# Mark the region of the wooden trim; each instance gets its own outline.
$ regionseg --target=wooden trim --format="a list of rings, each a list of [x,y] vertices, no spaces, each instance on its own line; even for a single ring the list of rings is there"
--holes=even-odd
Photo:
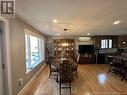
[[[4,46],[4,51],[3,51],[5,55],[5,59],[3,60],[5,60],[5,64],[3,64],[7,67],[6,68],[3,73],[5,74],[4,80],[7,80],[7,85],[6,86],[8,90],[7,93],[10,95],[12,95],[12,85],[11,72],[10,56],[10,42],[9,29],[9,20],[8,19],[0,18],[0,22],[1,20],[4,24],[4,34],[3,32],[4,43],[3,48]]]
[[[41,68],[30,80],[23,88],[17,95],[22,95],[22,93],[23,93],[25,89],[28,89],[26,88],[30,86],[30,85],[36,78],[40,73],[41,73],[42,69],[43,71],[46,66],[46,64],[44,64]]]

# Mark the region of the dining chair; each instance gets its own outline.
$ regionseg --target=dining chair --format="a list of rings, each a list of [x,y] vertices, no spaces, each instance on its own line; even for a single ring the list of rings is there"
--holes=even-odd
[[[117,59],[116,57],[108,57],[108,61],[110,66],[109,65],[108,73],[111,72],[115,74],[115,78],[117,74],[123,75],[122,74],[122,70],[121,69],[122,65],[121,62],[122,64],[121,59]]]
[[[126,80],[127,68],[127,60],[122,59],[122,66],[123,74],[121,80],[122,82],[125,78]]]
[[[108,57],[109,68],[108,69],[108,73],[110,72],[114,72],[113,71],[115,60],[115,58],[113,57]]]
[[[71,83],[73,79],[71,69],[71,65],[68,60],[64,60],[64,62],[63,60],[61,64],[60,62],[59,69],[59,91],[60,95],[61,95],[61,90],[64,89],[69,88],[70,90],[70,94],[71,92]],[[64,84],[69,84],[67,85],[62,85]]]
[[[114,66],[115,78],[117,74],[120,74],[122,77],[122,63],[121,58],[117,57],[119,58],[116,57],[115,59]]]
[[[53,60],[55,59],[51,58],[50,59],[48,63],[49,65],[49,78],[52,76],[57,76],[57,65],[53,63],[55,62]]]
[[[75,74],[78,78],[78,63],[73,60],[72,63],[72,71],[73,77]]]

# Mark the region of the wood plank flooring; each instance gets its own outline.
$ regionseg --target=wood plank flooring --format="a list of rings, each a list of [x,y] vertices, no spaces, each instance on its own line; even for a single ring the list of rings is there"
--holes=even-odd
[[[121,77],[119,75],[116,77],[115,78],[114,74],[108,74],[107,72],[108,66],[103,64],[90,64],[88,65],[79,65],[78,70],[78,78],[75,77],[74,81],[72,83],[72,93],[71,95],[127,95],[127,82],[126,80],[122,81],[120,81]],[[55,82],[55,77],[48,78],[49,74],[48,67],[46,67],[42,72],[31,84],[22,94],[23,95],[59,95],[59,84]],[[67,89],[63,89],[62,91],[62,95],[70,95],[69,92],[69,90]]]

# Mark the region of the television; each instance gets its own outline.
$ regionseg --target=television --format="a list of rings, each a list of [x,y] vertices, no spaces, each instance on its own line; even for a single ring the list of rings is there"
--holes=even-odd
[[[95,49],[94,50],[94,45],[79,45],[79,52],[80,54],[89,53],[94,53]]]

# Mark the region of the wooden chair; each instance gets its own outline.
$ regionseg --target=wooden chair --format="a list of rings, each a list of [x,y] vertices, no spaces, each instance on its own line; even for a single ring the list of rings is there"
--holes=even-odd
[[[108,57],[108,62],[110,66],[109,65],[108,73],[113,71],[112,68],[114,67],[115,59],[114,57]]]
[[[57,66],[58,65],[54,64],[53,58],[52,57],[48,63],[49,65],[49,70],[50,70],[49,74],[49,78],[52,76],[57,76]]]
[[[117,75],[115,74],[120,74],[122,77],[122,63],[121,58],[115,58],[114,69],[115,76]]]
[[[123,74],[121,80],[122,82],[125,78],[126,80],[127,68],[127,60],[122,59],[122,64]]]
[[[72,63],[72,74],[77,76],[78,78],[78,70],[77,72],[78,67],[78,63],[73,60]]]
[[[61,95],[61,89],[64,89],[69,88],[70,90],[70,94],[71,92],[71,87],[72,77],[73,79],[71,69],[71,65],[68,60],[64,60],[59,66],[59,91],[60,95]],[[64,86],[61,84],[69,84],[65,86]]]
[[[121,60],[122,59],[117,59],[114,57],[108,57],[108,61],[110,66],[109,65],[108,73],[111,72],[115,74],[115,78],[117,74],[121,74],[122,76],[121,65],[122,67]]]

